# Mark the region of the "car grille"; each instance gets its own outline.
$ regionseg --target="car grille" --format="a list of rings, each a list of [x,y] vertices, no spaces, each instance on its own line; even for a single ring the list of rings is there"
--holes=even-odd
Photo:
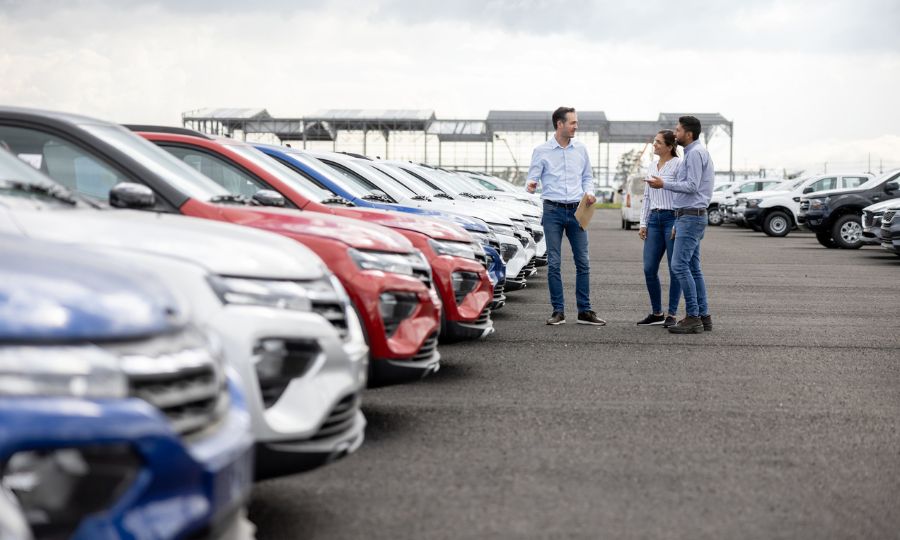
[[[475,257],[476,255],[476,260],[487,270],[489,267],[487,255],[482,252],[480,253],[476,252]]]
[[[150,342],[142,342],[142,350],[164,351],[152,355],[126,352],[122,355],[122,368],[128,379],[130,395],[143,400],[158,408],[166,417],[177,434],[186,435],[199,431],[216,422],[227,408],[228,398],[225,378],[218,360],[208,345],[199,346],[196,340],[191,344],[185,343],[187,335],[173,336],[161,336]]]
[[[319,440],[329,438],[344,432],[349,429],[353,425],[356,413],[360,409],[361,400],[359,394],[351,394],[342,399],[332,410],[320,429],[310,440]]]
[[[810,206],[810,204],[809,200],[801,200],[800,205],[800,210],[803,211],[808,211]]]
[[[882,223],[883,225],[890,224],[892,223],[894,219],[896,214],[896,210],[890,210],[885,212],[882,218]]]
[[[432,273],[430,265],[423,257],[415,255],[409,255],[407,258],[412,268],[413,276],[420,280],[426,287],[431,288],[432,286]]]
[[[527,265],[523,268],[523,272],[524,272],[526,276],[536,269],[536,265],[534,256],[529,261]]]
[[[499,301],[503,299],[503,296],[505,284],[505,280],[499,282],[494,286],[493,295],[493,301]]]
[[[412,359],[412,361],[417,362],[428,361],[433,357],[438,345],[438,337],[437,333],[434,333],[425,340],[422,346]]]
[[[333,300],[316,299],[312,301],[312,310],[327,320],[335,327],[342,340],[346,340],[349,334],[347,318],[344,304],[341,301]]]
[[[484,308],[484,309],[476,320],[473,324],[478,325],[476,326],[486,325],[490,322],[490,318],[491,310],[489,305]]]

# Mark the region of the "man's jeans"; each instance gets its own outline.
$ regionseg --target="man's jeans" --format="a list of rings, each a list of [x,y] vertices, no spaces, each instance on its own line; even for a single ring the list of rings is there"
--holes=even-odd
[[[549,203],[545,201],[543,207],[543,217],[542,222],[547,245],[548,267],[548,281],[553,312],[564,312],[564,295],[560,269],[561,265],[561,249],[563,233],[568,237],[573,254],[576,267],[576,299],[578,312],[591,311],[589,275],[590,271],[588,253],[588,233],[581,228],[575,217],[576,208],[564,208]]]
[[[678,280],[684,293],[687,315],[695,317],[709,315],[706,289],[700,263],[700,243],[704,235],[707,225],[707,215],[698,216],[684,215],[677,218],[675,224],[676,232],[671,263],[673,272]]]
[[[661,285],[658,273],[662,257],[664,253],[667,257],[670,278],[669,291],[668,314],[676,315],[681,295],[681,286],[673,271],[672,264],[672,255],[674,251],[674,241],[671,237],[671,232],[675,222],[674,210],[662,210],[650,212],[647,223],[647,236],[643,248],[643,268],[648,292],[650,298],[652,313],[662,313],[661,300]]]

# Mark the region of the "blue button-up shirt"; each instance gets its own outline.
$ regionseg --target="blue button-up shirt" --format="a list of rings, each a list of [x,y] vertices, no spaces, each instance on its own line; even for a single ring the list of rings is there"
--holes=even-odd
[[[572,139],[568,146],[563,148],[554,137],[534,149],[527,179],[537,181],[541,188],[542,199],[566,203],[579,202],[584,194],[594,192],[594,181],[588,153],[585,145]]]
[[[676,209],[691,208],[708,208],[713,191],[715,176],[714,165],[707,150],[697,140],[684,147],[684,157],[672,180],[665,180],[663,188],[673,192],[673,205]]]

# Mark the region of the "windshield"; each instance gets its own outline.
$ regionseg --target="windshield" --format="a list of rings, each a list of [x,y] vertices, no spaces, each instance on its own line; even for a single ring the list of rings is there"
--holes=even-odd
[[[357,198],[363,198],[371,194],[375,191],[382,191],[379,186],[364,178],[359,177],[356,172],[351,170],[346,164],[333,161],[323,156],[316,156],[311,158],[327,171],[323,174],[330,178]]]
[[[856,189],[860,190],[864,190],[869,189],[876,187],[889,180],[892,179],[900,173],[900,169],[894,169],[896,170],[889,171],[870,180],[861,185]]]
[[[34,185],[44,186],[49,185],[55,185],[55,182],[43,175],[30,165],[5,150],[0,149],[0,180],[12,180]]]
[[[429,185],[416,175],[397,165],[382,163],[376,163],[374,166],[385,172],[410,189],[416,191],[417,195],[431,197],[443,193],[440,189],[433,185]]]
[[[201,200],[205,200],[222,195],[228,195],[228,191],[215,182],[179,160],[154,144],[122,127],[113,125],[83,124],[82,128],[123,152],[188,197]]]
[[[39,198],[54,201],[60,204],[71,205],[77,201],[77,197],[66,188],[45,176],[30,165],[0,147],[0,193],[28,198]]]
[[[317,202],[333,197],[333,193],[321,188],[310,181],[257,149],[245,144],[227,144],[226,148],[252,162],[266,172],[291,188],[305,198]]]
[[[369,161],[358,160],[358,165],[371,173],[372,179],[390,195],[398,199],[412,197],[419,194],[387,173],[378,168]]]

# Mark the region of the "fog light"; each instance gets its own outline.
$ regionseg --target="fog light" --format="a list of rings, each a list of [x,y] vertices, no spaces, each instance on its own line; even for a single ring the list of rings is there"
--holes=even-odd
[[[417,295],[413,293],[391,292],[385,292],[380,295],[380,302],[379,307],[385,330],[387,337],[391,337],[396,331],[403,320],[411,316],[414,312],[419,302]]]
[[[36,538],[55,538],[70,537],[84,517],[112,506],[131,484],[140,469],[140,460],[126,444],[105,446],[20,452],[13,455],[3,468],[2,483],[17,499]]]
[[[293,379],[302,377],[319,356],[321,350],[317,342],[313,340],[287,340],[270,338],[259,341],[253,351],[253,360],[264,405],[268,408],[276,403]]]
[[[467,295],[475,289],[480,281],[480,277],[477,273],[467,272],[454,272],[451,277],[454,294],[457,304],[460,304],[465,297]]]

